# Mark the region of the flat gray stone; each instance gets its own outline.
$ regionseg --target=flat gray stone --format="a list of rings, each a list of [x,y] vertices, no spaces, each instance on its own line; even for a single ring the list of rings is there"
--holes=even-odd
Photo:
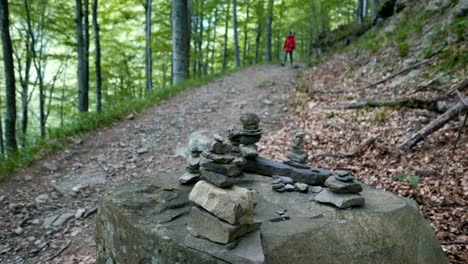
[[[309,169],[312,168],[304,164],[299,163],[289,160],[287,161],[283,161],[283,163],[291,166],[303,169]]]
[[[326,189],[321,192],[315,196],[315,201],[319,202],[324,203],[332,204],[339,208],[343,209],[348,208],[354,206],[361,206],[363,205],[365,201],[364,197],[358,194],[354,194],[338,193],[333,192],[328,189]]]
[[[281,182],[285,184],[294,184],[295,181],[291,178],[290,177],[274,175],[274,176],[271,177],[275,180],[273,181],[278,180]]]
[[[240,116],[240,120],[241,124],[245,126],[247,125],[251,125],[256,126],[260,123],[260,119],[258,115],[254,113],[245,113]]]
[[[47,229],[51,228],[51,227],[54,222],[54,221],[58,219],[60,215],[58,214],[59,215],[55,215],[47,217],[44,220],[44,222],[42,226],[45,229]]]
[[[287,191],[295,191],[296,189],[294,185],[290,184],[286,184],[284,187],[284,190]]]
[[[68,222],[70,219],[74,218],[74,214],[72,213],[65,213],[61,215],[51,224],[54,226],[61,226]]]
[[[44,168],[49,171],[53,172],[57,170],[58,168],[56,164],[51,162],[44,162],[43,165]]]
[[[224,164],[231,163],[235,158],[234,156],[227,154],[217,154],[210,152],[205,151],[205,152],[202,153],[202,156],[216,163]]]
[[[204,170],[202,170],[201,177],[201,179],[221,188],[228,188],[233,186],[234,184],[232,177],[229,177],[215,172]]]
[[[319,193],[324,189],[320,186],[310,186],[309,189],[310,192],[315,193]]]
[[[189,200],[200,206],[212,214],[221,219],[226,221],[231,224],[252,224],[253,220],[253,209],[254,205],[253,192],[245,188],[234,186],[227,189],[223,189],[213,185],[204,181],[199,181],[194,187],[190,193]]]
[[[245,135],[245,133],[241,133],[243,134],[240,136],[240,144],[249,145],[254,144],[260,141],[261,137],[261,133],[260,131],[258,135]]]
[[[362,191],[362,187],[360,183],[356,181],[346,182],[345,182],[338,180],[333,176],[328,178],[325,182],[325,186],[329,188],[330,188],[331,191],[338,193],[358,193]]]
[[[214,243],[204,239],[196,238],[190,235],[186,237],[185,245],[193,249],[207,254],[231,264],[261,264],[265,263],[265,256],[263,251],[260,231],[257,230],[241,237],[238,242],[235,248],[231,249],[226,248],[222,245]]]
[[[309,186],[307,184],[301,183],[295,183],[294,185],[297,191],[302,192],[304,193],[308,191]]]
[[[216,154],[228,154],[231,150],[231,146],[223,141],[215,140],[213,141],[212,141],[208,149],[208,151],[213,153]]]
[[[207,170],[222,174],[231,177],[239,176],[242,172],[242,167],[235,163],[223,164],[219,164],[209,160],[205,158],[201,158],[201,167]]]
[[[95,186],[101,184],[105,184],[107,180],[107,172],[98,170],[99,171],[95,171],[89,170],[91,171],[86,171],[80,174],[73,175],[67,178],[63,179],[63,181],[54,184],[55,189],[61,193],[65,195],[69,194],[73,187],[78,185],[85,186]]]
[[[308,157],[308,155],[304,153],[300,153],[292,152],[291,151],[287,153],[287,158],[294,162],[298,163],[303,164],[307,161]]]
[[[236,239],[241,236],[258,229],[260,225],[259,223],[255,223],[250,225],[241,225],[239,224],[233,225],[221,220],[215,216],[206,211],[195,206],[191,208],[190,215],[190,220],[188,226],[188,232],[192,235],[196,237],[203,237],[217,243],[226,244],[233,242]]]
[[[258,153],[256,145],[241,145],[240,148],[243,158],[244,157],[248,159],[255,158],[258,156]]]
[[[305,183],[309,185],[322,185],[328,177],[332,175],[332,171],[317,168],[303,169],[287,165],[282,162],[275,161],[266,159],[261,157],[258,157],[254,159],[246,159],[246,163],[244,166],[244,171],[249,172],[256,173],[269,176],[278,175],[286,176],[291,178],[295,181]]]
[[[180,184],[186,185],[191,184],[197,182],[200,178],[200,174],[196,174],[187,172],[183,174],[179,179]]]

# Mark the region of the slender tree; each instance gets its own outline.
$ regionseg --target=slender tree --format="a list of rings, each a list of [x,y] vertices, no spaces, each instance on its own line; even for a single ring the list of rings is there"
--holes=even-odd
[[[233,24],[234,44],[234,63],[235,67],[239,67],[240,65],[239,45],[238,35],[237,18],[237,0],[232,0],[233,10]]]
[[[272,30],[273,10],[274,0],[269,0],[268,3],[267,11],[266,28],[265,36],[266,40],[265,47],[265,60],[268,62],[272,62]]]
[[[244,34],[243,53],[243,65],[246,65],[247,58],[247,54],[249,49],[248,40],[248,27],[250,15],[250,4],[251,3],[247,2],[246,21],[245,19],[244,28]]]
[[[9,15],[8,0],[0,0],[0,25],[2,44],[4,67],[5,76],[6,96],[5,136],[7,153],[13,153],[17,151],[16,134],[15,121],[16,123],[16,99],[15,80],[13,56],[13,51],[9,27]]]
[[[262,28],[263,15],[264,5],[264,0],[260,0],[258,1],[257,12],[257,25],[255,43],[255,47],[254,62],[256,65],[259,61],[259,53],[260,43]]]
[[[190,38],[189,25],[188,4],[188,0],[172,0],[172,50],[173,54],[172,59],[173,59],[172,64],[173,71],[172,81],[174,85],[189,78],[190,52]]]
[[[93,0],[92,9],[92,23],[94,34],[95,56],[95,76],[96,88],[95,92],[96,100],[96,112],[100,113],[102,106],[102,97],[101,99],[102,91],[102,87],[101,64],[101,54],[100,37],[99,32],[100,30],[98,22],[98,0]]]
[[[86,81],[85,46],[85,42],[83,32],[83,15],[82,0],[76,0],[76,18],[75,18],[77,37],[77,70],[78,92],[78,108],[79,112],[88,112],[88,101]]]
[[[146,19],[145,22],[146,38],[145,55],[146,82],[146,91],[149,92],[152,90],[152,85],[153,87],[152,80],[152,48],[151,50],[152,24],[151,20],[152,16],[152,0],[146,0],[145,5],[145,15]]]
[[[222,60],[222,69],[224,72],[227,67],[227,60],[228,52],[227,54],[228,35],[229,24],[230,8],[230,1],[227,1],[226,13],[225,24],[224,40],[224,44]]]
[[[83,5],[84,5],[83,12],[83,23],[84,45],[84,69],[85,81],[84,85],[85,89],[85,112],[89,111],[89,71],[89,48],[90,44],[89,23],[89,0],[84,0]]]
[[[213,37],[211,54],[210,71],[212,73],[214,73],[215,58],[216,46],[217,28],[218,22],[218,7],[216,7],[215,11],[214,20]]]

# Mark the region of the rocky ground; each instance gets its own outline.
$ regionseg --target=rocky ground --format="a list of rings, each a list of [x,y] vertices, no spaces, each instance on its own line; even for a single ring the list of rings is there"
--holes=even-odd
[[[262,127],[264,131],[280,129],[279,121],[287,112],[287,99],[294,85],[294,69],[275,66],[258,66],[225,76],[199,88],[193,88],[141,113],[130,115],[125,119],[86,135],[74,138],[72,144],[53,155],[11,175],[0,185],[0,263],[95,263],[94,220],[98,199],[109,187],[142,178],[158,178],[170,174],[181,174],[184,170],[185,159],[183,157],[189,139],[206,140],[207,136],[223,132],[232,125],[239,125],[239,113],[250,111],[257,113],[262,116]]]

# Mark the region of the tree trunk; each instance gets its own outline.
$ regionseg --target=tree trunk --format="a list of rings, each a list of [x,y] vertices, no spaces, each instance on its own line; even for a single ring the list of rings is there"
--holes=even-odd
[[[146,19],[145,26],[146,34],[145,59],[146,57],[145,63],[146,69],[145,67],[146,73],[145,75],[146,79],[146,92],[148,93],[152,90],[153,86],[152,81],[152,51],[151,47],[152,25],[151,19],[152,15],[152,0],[146,0],[145,5],[145,13]]]
[[[226,14],[225,27],[224,40],[224,44],[222,62],[222,69],[224,72],[227,67],[227,52],[228,34],[229,21],[230,11],[230,1],[227,2]]]
[[[97,19],[98,15],[98,0],[93,0],[92,9],[92,24],[94,33],[95,55],[95,75],[96,81],[95,79],[96,85],[96,112],[101,112],[102,104],[101,92],[102,88],[101,64],[101,52],[99,32],[100,30]]]
[[[364,0],[358,0],[357,5],[356,15],[356,19],[358,23],[362,28],[363,24],[363,14]]]
[[[33,62],[39,84],[39,97],[40,127],[40,131],[41,137],[45,138],[45,127],[46,123],[45,106],[45,94],[44,75],[44,71],[42,68],[42,57],[44,48],[43,43],[40,43],[39,54],[36,50],[38,41],[37,42],[36,36],[38,35],[42,37],[44,33],[40,30],[37,30],[41,33],[36,32],[36,35],[33,30],[30,8],[28,1],[24,0],[24,7],[26,12],[27,30],[30,35],[31,41],[31,48],[32,62]],[[45,17],[46,13],[44,8],[42,15],[42,21]],[[43,23],[39,23],[43,26]]]
[[[377,10],[378,2],[380,1],[376,0],[371,0],[371,18],[372,24],[374,24],[375,25],[377,17]]]
[[[272,28],[273,12],[273,8],[274,0],[269,0],[267,9],[268,9],[267,14],[266,25],[266,29],[265,38],[266,36],[265,53],[266,51],[265,59],[268,63],[272,62]]]
[[[233,10],[233,24],[234,44],[234,63],[235,67],[239,67],[240,65],[239,46],[238,36],[237,19],[237,0],[232,0]]]
[[[84,44],[84,69],[85,81],[84,85],[85,91],[84,90],[85,96],[84,100],[86,112],[89,111],[89,45],[90,41],[89,32],[89,0],[84,0],[83,18]]]
[[[75,20],[77,32],[77,58],[78,62],[77,69],[78,93],[78,108],[79,112],[87,112],[87,103],[88,105],[87,98],[86,89],[85,54],[85,42],[83,34],[83,13],[82,4],[81,0],[76,0],[76,16]]]
[[[215,59],[216,43],[217,32],[218,18],[218,7],[216,7],[215,12],[214,22],[213,35],[213,39],[212,43],[213,43],[211,55],[210,70],[211,74],[215,73],[214,72]]]
[[[244,37],[243,54],[243,65],[246,65],[248,49],[248,27],[249,19],[250,5],[251,4],[247,3],[247,7],[245,24],[244,31]]]
[[[187,0],[172,0],[172,23],[173,27],[172,32],[173,72],[172,81],[174,85],[185,80],[189,79],[190,51],[190,37],[189,26],[188,5]]]
[[[206,69],[204,65],[203,54],[203,49],[202,45],[203,41],[203,33],[204,31],[203,26],[204,20],[205,22],[203,9],[204,7],[204,0],[200,0],[199,12],[201,12],[200,17],[198,20],[199,24],[198,26],[198,30],[199,34],[197,38],[198,50],[198,66],[199,72],[198,70],[198,75],[200,78],[202,74],[206,76]]]
[[[264,0],[260,0],[258,3],[257,10],[258,19],[257,20],[257,27],[256,32],[255,47],[254,62],[256,65],[259,61],[259,53],[260,43],[262,28],[263,15],[264,5]]]
[[[2,44],[4,66],[6,91],[5,95],[6,99],[5,132],[6,148],[8,153],[14,153],[17,151],[16,134],[16,129],[15,125],[16,119],[16,97],[14,68],[12,43],[9,28],[9,15],[8,0],[0,0],[0,25]]]

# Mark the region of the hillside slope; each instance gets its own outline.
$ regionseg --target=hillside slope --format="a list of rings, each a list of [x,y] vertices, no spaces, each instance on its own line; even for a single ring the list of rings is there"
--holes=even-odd
[[[295,94],[290,100],[291,115],[283,120],[284,129],[267,134],[261,149],[263,155],[278,159],[284,158],[292,132],[296,129],[304,130],[308,135],[308,145],[309,163],[315,166],[332,169],[345,168],[353,172],[360,180],[377,188],[385,189],[417,200],[422,213],[431,223],[443,245],[445,251],[453,263],[468,263],[468,213],[467,209],[468,191],[468,128],[466,122],[466,112],[460,113],[443,127],[427,137],[409,151],[402,150],[399,146],[403,141],[441,115],[445,109],[436,106],[449,106],[461,102],[459,97],[466,97],[468,88],[465,84],[456,92],[452,89],[462,84],[467,75],[467,38],[468,34],[467,1],[417,1],[389,19],[383,21],[348,46],[329,51],[327,59],[298,75],[301,80],[296,86]],[[442,97],[438,105],[433,104],[423,105],[412,102],[429,101]]]

